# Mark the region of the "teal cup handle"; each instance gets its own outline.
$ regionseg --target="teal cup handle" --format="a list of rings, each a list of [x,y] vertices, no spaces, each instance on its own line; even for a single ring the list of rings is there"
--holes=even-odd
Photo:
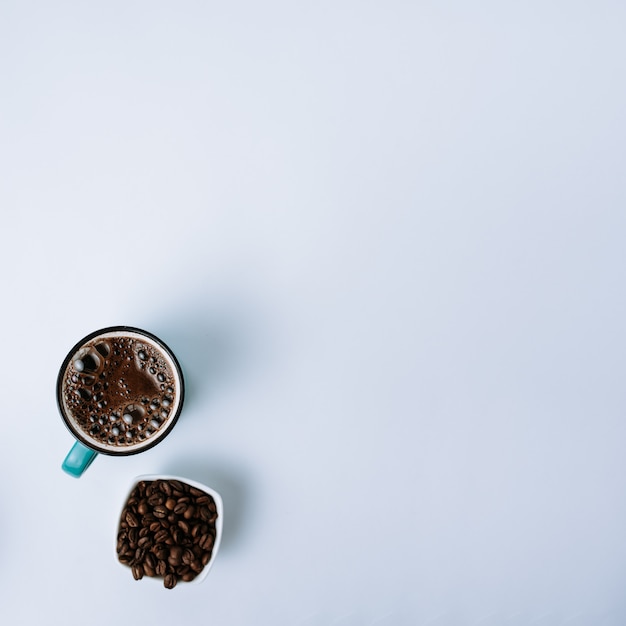
[[[77,440],[63,462],[62,469],[67,473],[75,478],[79,478],[94,460],[98,453],[82,444]]]

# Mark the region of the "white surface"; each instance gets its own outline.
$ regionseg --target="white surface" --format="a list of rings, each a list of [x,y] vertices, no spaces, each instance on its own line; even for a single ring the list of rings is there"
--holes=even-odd
[[[623,2],[270,2],[3,2],[0,6],[0,163],[3,423],[0,495],[0,621],[4,624],[82,624],[126,623],[313,626],[620,625],[626,624],[625,283],[626,16]],[[127,459],[98,458],[80,481],[67,477],[59,467],[72,442],[54,406],[54,377],[67,349],[88,332],[114,323],[142,326],[171,344],[187,375],[189,399],[175,431],[155,449]],[[204,482],[223,494],[226,523],[220,556],[204,584],[169,591],[125,577],[111,556],[118,510],[134,476],[144,473],[173,473]]]

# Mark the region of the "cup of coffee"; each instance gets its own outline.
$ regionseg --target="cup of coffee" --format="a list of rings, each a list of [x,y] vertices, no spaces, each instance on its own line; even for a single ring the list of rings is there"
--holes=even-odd
[[[125,456],[145,451],[158,443],[172,430],[181,412],[184,398],[184,382],[181,368],[175,356],[162,340],[143,330],[127,326],[115,326],[96,331],[82,339],[70,350],[59,371],[57,382],[57,402],[64,423],[77,440],[62,464],[63,470],[75,477],[80,477],[99,453],[115,456]]]

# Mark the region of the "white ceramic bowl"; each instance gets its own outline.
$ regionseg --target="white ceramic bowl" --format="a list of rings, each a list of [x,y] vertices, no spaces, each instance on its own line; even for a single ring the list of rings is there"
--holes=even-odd
[[[159,480],[175,480],[200,490],[211,496],[215,502],[217,514],[217,518],[215,521],[215,527],[216,535],[210,560],[208,562],[192,581],[187,582],[183,581],[178,582],[179,585],[183,585],[196,584],[202,582],[208,574],[214,562],[218,552],[221,541],[223,524],[223,503],[220,494],[206,485],[190,479],[178,476],[168,475],[142,475],[135,478],[125,497],[118,519],[118,525],[116,529],[116,538],[119,531],[119,522],[122,513],[131,494],[139,482],[144,481],[149,482]],[[144,576],[142,580],[151,580],[163,585],[163,579],[159,577]],[[126,572],[130,574],[130,567],[120,562],[118,558],[117,551],[115,551],[115,559]]]

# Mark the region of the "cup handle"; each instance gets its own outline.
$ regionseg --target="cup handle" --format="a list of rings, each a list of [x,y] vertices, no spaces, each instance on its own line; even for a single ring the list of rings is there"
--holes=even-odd
[[[98,453],[88,448],[78,441],[76,441],[63,462],[62,469],[67,473],[75,478],[79,478],[94,460]]]

